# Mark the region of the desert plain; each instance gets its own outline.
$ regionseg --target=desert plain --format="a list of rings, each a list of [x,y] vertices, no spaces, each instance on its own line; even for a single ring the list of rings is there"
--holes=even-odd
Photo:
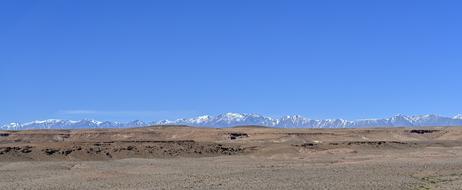
[[[352,189],[406,189],[415,190],[438,189],[462,189],[462,127],[394,128],[342,129],[280,129],[255,126],[247,126],[217,129],[182,126],[153,126],[143,128],[121,129],[40,130],[20,131],[0,131],[0,189],[162,189]]]

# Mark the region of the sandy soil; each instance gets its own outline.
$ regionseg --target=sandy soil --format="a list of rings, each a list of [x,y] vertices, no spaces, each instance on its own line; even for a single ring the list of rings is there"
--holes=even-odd
[[[392,129],[276,129],[253,127],[222,129],[212,129],[169,126],[133,129],[81,130],[0,131],[0,189],[423,189],[462,189],[462,128],[446,128],[442,127],[421,129],[396,128]]]

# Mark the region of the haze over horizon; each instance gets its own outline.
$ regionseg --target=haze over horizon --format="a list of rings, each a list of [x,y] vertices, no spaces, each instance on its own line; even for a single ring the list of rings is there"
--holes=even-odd
[[[399,114],[411,115],[432,114],[454,116],[461,113],[462,75],[462,25],[458,24],[462,20],[461,1],[369,1],[365,0],[343,1],[169,1],[82,1],[0,1],[0,74],[0,124],[53,118],[78,120],[86,118],[107,121],[128,121],[135,120],[152,121],[194,117],[200,115],[215,115],[228,112],[253,113],[274,117],[296,114],[315,119],[340,118],[351,120],[388,117]]]
[[[386,117],[380,118],[363,118],[355,119],[333,118],[314,118],[307,116],[305,116],[298,114],[275,116],[264,115],[256,113],[245,113],[231,112],[228,112],[215,115],[208,114],[202,115],[197,115],[189,117],[180,117],[172,119],[145,120],[136,119],[132,120],[125,121],[115,120],[99,120],[92,118],[69,119],[55,118],[37,119],[28,121],[24,121],[10,122],[13,123],[23,123],[38,122],[42,122],[50,120],[76,121],[81,121],[83,120],[99,122],[113,122],[126,123],[139,121],[147,123],[156,123],[170,121],[174,121],[188,119],[197,119],[205,117],[216,117],[234,115],[255,116],[269,118],[274,119],[278,119],[286,117],[302,117],[306,119],[315,120],[339,120],[337,119],[349,121],[374,120],[385,119],[402,116],[407,117],[417,117],[434,116],[448,118],[455,118],[462,119],[462,114],[449,115],[433,114],[419,114],[413,115],[399,114],[391,115]],[[3,124],[9,124],[7,123],[0,123],[0,127]]]

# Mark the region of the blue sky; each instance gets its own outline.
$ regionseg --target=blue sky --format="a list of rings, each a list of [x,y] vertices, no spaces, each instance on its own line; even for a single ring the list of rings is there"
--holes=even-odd
[[[164,1],[59,1],[8,1],[0,1],[0,123],[51,118],[76,119],[86,118],[122,121],[138,119],[152,121],[226,112],[257,113],[272,116],[298,114],[316,119],[331,118],[355,119],[385,117],[397,114],[423,114],[432,113],[451,116],[462,112],[462,14],[460,1],[392,0],[383,1],[367,0],[260,1],[256,0]]]

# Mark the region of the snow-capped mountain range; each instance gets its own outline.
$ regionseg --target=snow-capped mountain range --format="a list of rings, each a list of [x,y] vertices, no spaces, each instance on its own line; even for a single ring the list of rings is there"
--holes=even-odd
[[[17,130],[40,129],[72,129],[95,128],[123,128],[142,127],[150,125],[146,123],[138,120],[126,123],[106,121],[104,122],[93,120],[86,120],[88,119],[76,121],[70,120],[51,119],[46,120],[40,120],[24,123],[12,123],[5,125],[1,126],[0,129],[7,130]]]
[[[298,115],[290,116],[285,116],[277,119],[256,114],[227,113],[222,115],[212,116],[207,115],[194,118],[180,119],[171,121],[167,120],[156,122],[144,122],[138,120],[126,123],[106,121],[104,122],[92,120],[81,120],[77,121],[53,119],[23,123],[11,123],[0,127],[0,129],[7,130],[45,129],[68,129],[91,128],[124,128],[141,127],[153,125],[183,125],[203,127],[215,127],[220,128],[247,125],[256,125],[280,128],[354,128],[377,127],[413,127],[436,126],[462,126],[462,115],[458,115],[453,117],[448,117],[436,115],[419,115],[415,116],[397,115],[389,118],[379,119],[371,119],[357,120],[353,121],[340,119],[332,119],[316,120],[303,117]]]
[[[286,116],[276,119],[255,114],[226,113],[216,116],[201,116],[196,118],[182,119],[171,121],[166,120],[156,123],[161,125],[170,124],[177,124],[193,126],[216,127],[228,127],[244,125],[257,125],[280,128],[354,128],[377,127],[412,127],[435,126],[462,126],[462,115],[458,115],[453,117],[448,117],[436,115],[419,115],[415,116],[397,115],[389,118],[379,119],[366,119],[353,121],[341,119],[332,119],[316,120],[297,115],[291,116]]]

